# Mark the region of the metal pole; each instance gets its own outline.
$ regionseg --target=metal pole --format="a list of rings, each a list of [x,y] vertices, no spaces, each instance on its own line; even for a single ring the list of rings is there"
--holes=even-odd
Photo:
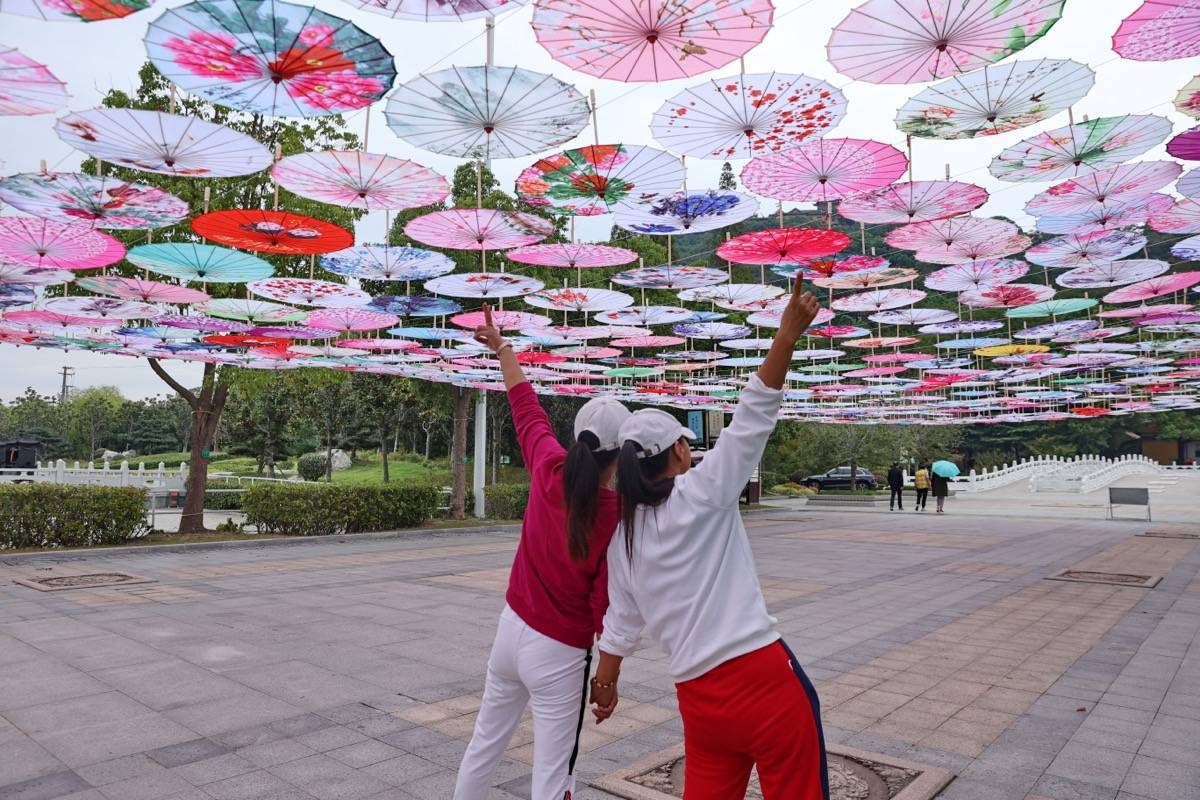
[[[485,498],[484,485],[486,470],[487,442],[487,392],[482,390],[477,393],[475,409],[473,476],[474,508],[474,514],[476,518],[485,518]]]
[[[486,31],[486,65],[489,67],[493,66],[494,60],[494,30],[495,22],[494,17],[488,16],[485,21]]]

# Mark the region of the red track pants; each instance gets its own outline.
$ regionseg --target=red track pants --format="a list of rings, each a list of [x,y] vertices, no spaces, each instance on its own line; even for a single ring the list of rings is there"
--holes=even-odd
[[[684,800],[743,800],[752,768],[757,768],[765,800],[828,800],[828,780],[819,705],[815,690],[782,640],[724,663],[695,679],[676,685],[684,730],[685,754]]]

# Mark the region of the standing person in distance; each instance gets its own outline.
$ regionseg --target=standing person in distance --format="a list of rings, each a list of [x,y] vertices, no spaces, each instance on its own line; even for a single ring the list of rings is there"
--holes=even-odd
[[[887,481],[890,491],[889,506],[891,510],[895,510],[897,505],[902,512],[903,505],[904,474],[897,461],[893,461],[887,473]]]
[[[593,642],[601,627],[607,604],[606,552],[618,519],[618,498],[614,490],[620,427],[631,413],[613,398],[596,398],[583,405],[574,421],[575,441],[568,452],[559,444],[549,419],[522,370],[510,344],[493,324],[490,307],[484,306],[485,324],[475,329],[475,339],[490,348],[499,359],[523,459],[530,474],[530,494],[508,588],[488,666],[485,689],[474,732],[460,766],[454,800],[484,800],[492,794],[491,778],[528,703],[532,705],[534,733],[532,796],[540,800],[561,800],[572,797],[579,735],[585,713]]]
[[[924,511],[926,507],[927,499],[929,493],[931,468],[927,465],[919,467],[914,475],[914,486],[916,493],[915,509]]]
[[[738,503],[740,493],[761,457],[782,405],[784,380],[797,342],[814,319],[819,306],[797,275],[795,287],[765,360],[743,390],[731,422],[699,465],[690,469],[690,431],[663,410],[637,410],[622,426],[618,480],[623,518],[608,550],[610,604],[600,643],[600,663],[592,683],[593,712],[600,723],[616,709],[621,661],[637,650],[645,633],[665,650],[676,686],[685,739],[685,790],[688,800],[731,800],[744,797],[752,768],[757,767],[765,800],[827,800],[829,788],[818,698],[814,689],[768,615]]]
[[[949,491],[949,480],[933,471],[931,467],[931,489],[936,502],[936,513],[944,513],[944,503]]]

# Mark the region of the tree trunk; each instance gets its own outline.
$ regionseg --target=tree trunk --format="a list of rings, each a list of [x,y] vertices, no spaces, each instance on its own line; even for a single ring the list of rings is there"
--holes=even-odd
[[[456,386],[454,398],[454,416],[451,451],[450,455],[452,476],[450,515],[452,519],[460,520],[465,518],[466,496],[466,477],[465,462],[468,432],[468,420],[470,409],[470,390]]]
[[[850,470],[850,487],[851,491],[857,491],[857,463],[856,459],[852,457],[849,462]]]
[[[430,427],[425,429],[424,456],[425,460],[428,461],[430,457],[431,439],[432,428]]]
[[[332,425],[327,421],[325,430],[326,452],[325,478],[328,483],[332,483]]]
[[[383,483],[389,483],[389,472],[387,438],[386,430],[380,430],[380,450],[382,459],[383,475]]]

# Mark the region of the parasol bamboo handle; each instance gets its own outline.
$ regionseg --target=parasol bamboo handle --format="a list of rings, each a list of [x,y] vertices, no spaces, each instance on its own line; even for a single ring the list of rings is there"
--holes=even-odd
[[[495,22],[494,17],[488,15],[485,20],[486,58],[486,66],[491,67],[494,63],[494,34]]]
[[[598,110],[595,89],[589,89],[589,95],[592,113],[594,144],[599,147],[600,141],[598,123]]]
[[[278,211],[279,205],[279,192],[280,190],[278,182],[275,182],[274,190],[273,209],[274,211]],[[274,160],[277,162],[282,158],[282,144],[275,144]]]

